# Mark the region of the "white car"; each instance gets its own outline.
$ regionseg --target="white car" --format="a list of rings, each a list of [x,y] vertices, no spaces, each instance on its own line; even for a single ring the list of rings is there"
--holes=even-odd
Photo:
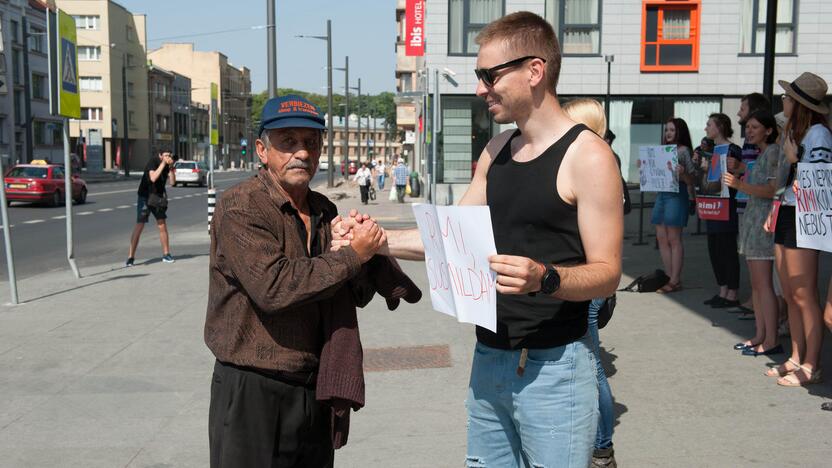
[[[207,165],[202,162],[192,161],[177,161],[174,166],[175,169],[176,185],[182,185],[195,184],[201,187],[207,186],[208,169]]]
[[[328,171],[329,167],[328,161],[322,158],[322,159],[319,160],[319,164],[318,169],[320,171]]]

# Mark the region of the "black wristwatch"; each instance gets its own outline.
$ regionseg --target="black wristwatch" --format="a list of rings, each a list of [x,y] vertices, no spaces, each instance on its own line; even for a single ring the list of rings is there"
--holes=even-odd
[[[550,265],[546,265],[546,271],[541,279],[541,288],[539,292],[546,295],[550,295],[556,292],[560,287],[560,283],[561,279],[559,274],[555,268]]]

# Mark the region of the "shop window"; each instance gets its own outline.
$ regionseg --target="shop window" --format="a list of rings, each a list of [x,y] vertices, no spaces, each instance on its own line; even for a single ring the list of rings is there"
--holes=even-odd
[[[700,0],[643,0],[642,23],[641,72],[675,72],[698,71],[699,58],[700,12]]]
[[[601,10],[601,0],[545,0],[545,12],[546,18],[553,26],[558,35],[561,51],[564,56],[575,55],[600,55],[600,44],[601,28],[600,24]]]
[[[442,118],[442,124],[439,145],[440,151],[437,161],[437,182],[444,183],[469,183],[473,175],[473,170],[478,159],[485,146],[495,133],[491,117],[483,100],[479,98],[463,97],[443,97],[441,110]]]

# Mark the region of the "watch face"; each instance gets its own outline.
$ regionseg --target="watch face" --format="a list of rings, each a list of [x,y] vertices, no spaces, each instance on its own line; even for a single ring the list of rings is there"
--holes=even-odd
[[[547,294],[551,294],[555,292],[559,286],[559,275],[555,269],[551,268],[547,268],[545,275],[542,279],[541,292]]]

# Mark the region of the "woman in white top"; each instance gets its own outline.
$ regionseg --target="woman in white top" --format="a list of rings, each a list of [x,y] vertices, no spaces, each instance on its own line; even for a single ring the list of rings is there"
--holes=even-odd
[[[821,382],[821,373],[818,367],[823,331],[823,325],[818,298],[818,250],[798,248],[796,243],[795,196],[793,185],[798,162],[807,163],[832,162],[832,135],[826,119],[829,109],[823,102],[827,89],[827,84],[822,78],[810,73],[804,73],[791,83],[784,81],[778,82],[785,90],[783,97],[784,114],[788,119],[784,133],[783,146],[789,175],[779,193],[782,204],[774,226],[775,240],[775,261],[784,296],[787,302],[792,348],[791,356],[786,362],[768,371],[767,376],[779,377],[777,384],[785,386],[801,386]],[[771,229],[770,222],[766,222],[767,228]]]
[[[367,167],[367,163],[362,163],[361,168],[355,173],[354,180],[358,183],[360,191],[361,199],[362,204],[368,204],[369,196],[369,191],[372,181],[372,174],[371,170]]]

